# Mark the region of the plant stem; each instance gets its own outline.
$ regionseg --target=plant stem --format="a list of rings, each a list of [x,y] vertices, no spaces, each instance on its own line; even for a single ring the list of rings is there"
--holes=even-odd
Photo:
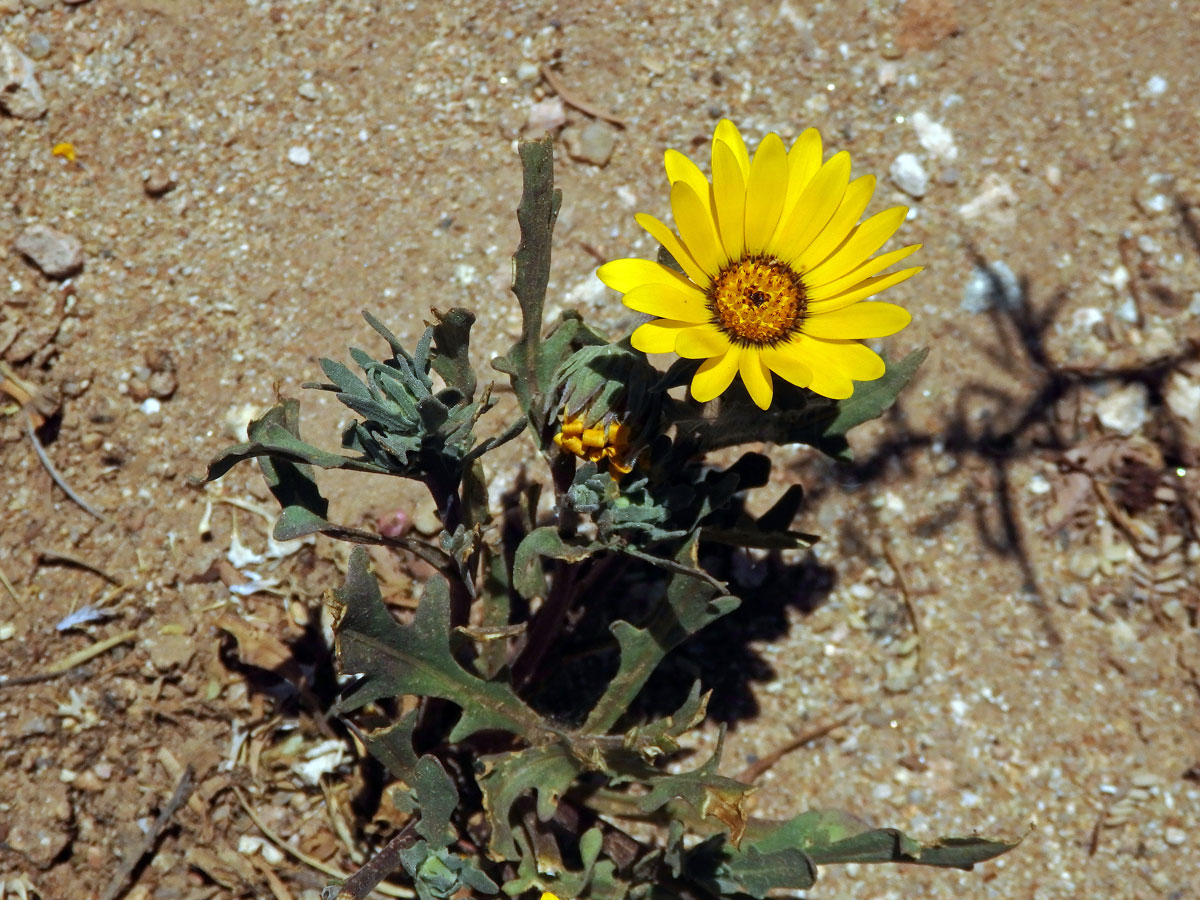
[[[364,900],[382,880],[400,867],[400,853],[416,843],[417,837],[415,829],[420,818],[414,816],[374,857],[343,883],[335,896],[335,900]]]

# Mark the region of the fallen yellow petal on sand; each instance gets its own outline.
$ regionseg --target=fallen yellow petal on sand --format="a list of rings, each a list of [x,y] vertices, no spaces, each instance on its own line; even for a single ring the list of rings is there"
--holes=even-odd
[[[53,147],[51,152],[53,156],[65,158],[69,162],[76,162],[76,150],[74,145],[69,142],[59,142]]]

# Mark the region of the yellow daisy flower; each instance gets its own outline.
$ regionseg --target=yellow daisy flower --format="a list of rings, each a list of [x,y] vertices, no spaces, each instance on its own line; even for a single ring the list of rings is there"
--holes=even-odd
[[[772,374],[834,400],[852,396],[855,381],[871,381],[884,375],[884,362],[859,340],[892,335],[912,320],[907,310],[890,303],[862,301],[914,275],[922,266],[880,274],[921,247],[918,243],[872,257],[903,223],[908,208],[897,206],[859,222],[875,189],[875,178],[867,175],[850,182],[850,157],[844,150],[822,163],[822,141],[815,128],[804,131],[788,151],[778,134],[767,134],[752,157],[734,124],[722,119],[713,134],[711,183],[691,160],[673,149],[665,153],[672,209],[679,237],[655,217],[640,213],[636,220],[673,256],[685,275],[650,260],[624,259],[604,264],[597,273],[605,284],[622,293],[625,306],[660,318],[636,328],[631,345],[646,353],[676,352],[681,357],[703,360],[690,385],[693,396],[702,403],[721,395],[739,374],[754,403],[766,410],[773,399]]]

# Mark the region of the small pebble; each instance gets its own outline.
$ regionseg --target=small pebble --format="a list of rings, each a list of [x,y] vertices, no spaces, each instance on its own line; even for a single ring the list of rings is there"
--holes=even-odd
[[[28,56],[33,59],[38,60],[43,59],[49,55],[51,47],[49,39],[44,35],[40,33],[34,33],[29,36],[27,43]]]
[[[605,166],[611,157],[616,144],[616,133],[612,127],[600,121],[592,121],[581,129],[569,128],[564,134],[570,156],[574,159],[598,166]]]
[[[1096,414],[1100,424],[1111,431],[1124,435],[1131,435],[1144,425],[1149,416],[1149,395],[1147,386],[1137,381],[1113,392],[1099,402],[1096,408]]]
[[[547,132],[552,132],[563,126],[566,121],[565,108],[562,99],[556,96],[532,105],[529,110],[524,127],[525,131],[531,135],[538,136]]]
[[[307,166],[311,161],[311,153],[308,148],[301,146],[292,146],[287,152],[287,159],[292,163],[298,166]]]
[[[45,113],[47,108],[44,96],[36,77],[33,61],[8,41],[0,40],[0,108],[15,118],[28,119],[37,119]]]
[[[176,185],[175,180],[164,170],[156,167],[145,176],[143,187],[146,194],[152,197],[159,197],[171,191]]]
[[[1176,371],[1171,374],[1167,381],[1164,397],[1166,404],[1172,413],[1179,418],[1194,425],[1200,425],[1200,371],[1191,376],[1182,371]]]
[[[149,397],[140,404],[139,408],[145,415],[157,415],[161,410],[161,403],[157,398]]]
[[[524,82],[531,82],[540,78],[540,69],[535,63],[528,61],[524,61],[518,65],[516,72],[516,76],[519,81]]]
[[[166,370],[152,373],[147,380],[147,389],[152,396],[161,400],[169,399],[175,392],[178,386],[177,378],[173,370]]]
[[[959,152],[951,132],[946,126],[932,120],[929,115],[922,111],[918,111],[910,117],[910,122],[917,134],[918,140],[922,147],[937,158],[949,161],[956,159]]]
[[[1016,218],[1015,210],[1019,202],[1019,198],[1009,183],[996,173],[988,173],[984,178],[978,194],[974,198],[959,206],[958,211],[963,218],[969,221],[981,218],[987,218],[1000,225],[1008,225],[1015,224]]]
[[[928,188],[928,175],[922,164],[914,154],[908,153],[902,153],[894,160],[889,170],[889,175],[894,185],[902,191],[912,197],[918,199],[924,196]]]
[[[1165,79],[1158,75],[1153,75],[1146,83],[1145,87],[1146,93],[1150,96],[1155,97],[1163,95],[1166,91],[1168,87],[1168,83]]]
[[[29,259],[46,275],[53,278],[67,278],[77,273],[82,269],[84,261],[82,246],[77,238],[42,224],[34,224],[25,229],[14,242],[14,248]]]
[[[307,80],[302,82],[297,89],[297,93],[303,98],[314,101],[319,99],[319,90],[313,82]]]
[[[1165,830],[1164,839],[1167,844],[1171,846],[1179,846],[1185,843],[1187,839],[1187,832],[1180,828],[1176,827],[1169,827]]]

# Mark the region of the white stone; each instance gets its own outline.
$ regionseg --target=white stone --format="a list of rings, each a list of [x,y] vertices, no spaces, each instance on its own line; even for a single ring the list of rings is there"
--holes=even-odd
[[[561,98],[556,96],[533,104],[529,110],[525,125],[525,132],[534,136],[539,136],[544,133],[556,131],[566,123],[566,114],[565,107]]]
[[[570,156],[574,159],[599,166],[606,165],[615,149],[616,133],[612,127],[600,121],[593,121],[581,128],[570,127],[563,134]]]
[[[958,156],[958,150],[951,131],[942,124],[932,120],[929,115],[922,111],[918,111],[911,116],[910,122],[917,134],[918,140],[922,147],[936,158],[948,161],[955,160]]]
[[[989,173],[983,180],[979,193],[969,201],[959,206],[958,212],[965,220],[974,220],[985,216],[1000,225],[1015,225],[1016,217],[1015,210],[1019,198],[1007,181],[995,173]]]
[[[1097,418],[1103,427],[1123,435],[1131,435],[1145,424],[1149,416],[1149,392],[1145,385],[1139,382],[1126,386],[1110,394],[1099,402],[1096,409]]]
[[[1042,473],[1036,473],[1030,477],[1027,487],[1030,492],[1036,495],[1043,495],[1048,493],[1052,490],[1052,486]]]
[[[298,166],[307,166],[311,161],[311,152],[307,147],[301,146],[292,146],[287,152],[287,157],[290,162]]]
[[[1177,371],[1171,374],[1167,381],[1164,393],[1164,399],[1167,406],[1175,416],[1193,425],[1200,425],[1200,377],[1190,378],[1182,372]]]
[[[139,408],[145,415],[157,415],[161,410],[161,402],[155,398],[151,397],[146,399],[140,404]]]
[[[8,41],[0,40],[0,107],[11,116],[23,119],[37,119],[46,112],[46,102],[40,86],[36,78],[34,64],[29,58]]]
[[[901,153],[893,162],[889,170],[889,175],[894,185],[905,193],[918,199],[924,196],[928,188],[928,175],[920,161],[913,153]]]
[[[1160,96],[1165,93],[1168,87],[1168,82],[1162,77],[1158,75],[1154,75],[1146,81],[1145,89],[1147,94],[1151,96]]]
[[[13,245],[16,250],[28,258],[45,274],[53,278],[67,278],[79,272],[85,262],[81,242],[75,237],[40,223],[29,226],[19,235]]]

